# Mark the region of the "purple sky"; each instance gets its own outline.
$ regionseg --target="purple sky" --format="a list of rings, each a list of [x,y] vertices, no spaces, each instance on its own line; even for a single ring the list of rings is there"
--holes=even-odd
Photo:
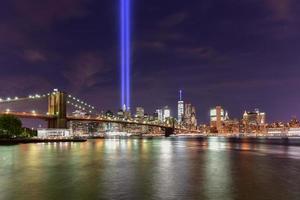
[[[187,1],[175,0],[151,0],[147,1],[133,0],[132,81],[132,99],[133,107],[143,105],[148,113],[152,113],[156,108],[170,104],[175,115],[179,88],[184,90],[184,100],[196,105],[200,122],[207,122],[209,108],[219,104],[228,110],[231,117],[240,117],[244,111],[259,108],[267,113],[268,121],[279,120],[288,120],[293,115],[300,117],[300,55],[300,0],[191,0]],[[120,104],[119,89],[119,6],[116,0],[4,0],[0,6],[0,97],[41,93],[57,88],[78,96],[103,110],[117,110]]]

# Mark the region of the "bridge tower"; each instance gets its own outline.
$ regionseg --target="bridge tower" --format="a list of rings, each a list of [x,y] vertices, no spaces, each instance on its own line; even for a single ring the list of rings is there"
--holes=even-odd
[[[174,128],[172,127],[167,127],[169,128],[165,128],[165,137],[169,137],[174,134]]]
[[[53,90],[55,91],[51,93],[48,98],[48,114],[56,117],[48,121],[48,128],[60,128],[64,129],[67,128],[66,108],[66,94],[57,90]]]
[[[175,130],[175,120],[173,119],[171,120],[172,126],[170,127],[166,127],[165,130],[165,137],[169,137],[174,134]]]

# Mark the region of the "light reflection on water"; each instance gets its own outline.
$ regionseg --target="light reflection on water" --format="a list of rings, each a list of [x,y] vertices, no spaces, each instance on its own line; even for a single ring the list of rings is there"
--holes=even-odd
[[[270,145],[247,143],[232,143],[223,138],[195,139],[172,139],[153,139],[93,140],[83,143],[28,144],[12,146],[0,146],[0,199],[219,199],[223,200],[238,199],[299,199],[300,192],[298,188],[300,183],[300,147],[293,146]]]

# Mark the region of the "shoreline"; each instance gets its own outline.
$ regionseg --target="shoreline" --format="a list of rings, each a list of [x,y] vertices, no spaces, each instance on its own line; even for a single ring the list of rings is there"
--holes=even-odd
[[[86,139],[81,138],[71,139],[66,138],[64,139],[48,139],[30,138],[18,138],[14,139],[0,139],[0,146],[3,145],[16,145],[20,144],[37,143],[48,143],[65,142],[85,142],[88,140]]]
[[[192,135],[175,135],[170,137],[166,137],[159,135],[156,136],[153,135],[149,136],[136,137],[120,138],[117,139],[175,139],[202,139],[204,140],[214,138],[221,142],[238,143],[263,144],[276,145],[281,145],[300,146],[300,137],[234,137],[214,136]],[[52,139],[29,138],[4,139],[0,139],[0,146],[13,145],[33,143],[46,143],[69,142],[85,142],[89,140],[99,140],[97,139],[105,140],[111,138],[97,137],[93,137],[89,138],[74,138]]]

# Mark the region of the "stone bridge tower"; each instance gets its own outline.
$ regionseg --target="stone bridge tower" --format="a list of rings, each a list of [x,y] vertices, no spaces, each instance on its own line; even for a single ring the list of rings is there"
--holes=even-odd
[[[51,93],[48,98],[48,114],[52,116],[54,116],[56,117],[48,121],[48,128],[59,128],[63,129],[67,128],[66,108],[66,94],[63,92],[59,92],[61,91],[53,90],[55,91]]]

